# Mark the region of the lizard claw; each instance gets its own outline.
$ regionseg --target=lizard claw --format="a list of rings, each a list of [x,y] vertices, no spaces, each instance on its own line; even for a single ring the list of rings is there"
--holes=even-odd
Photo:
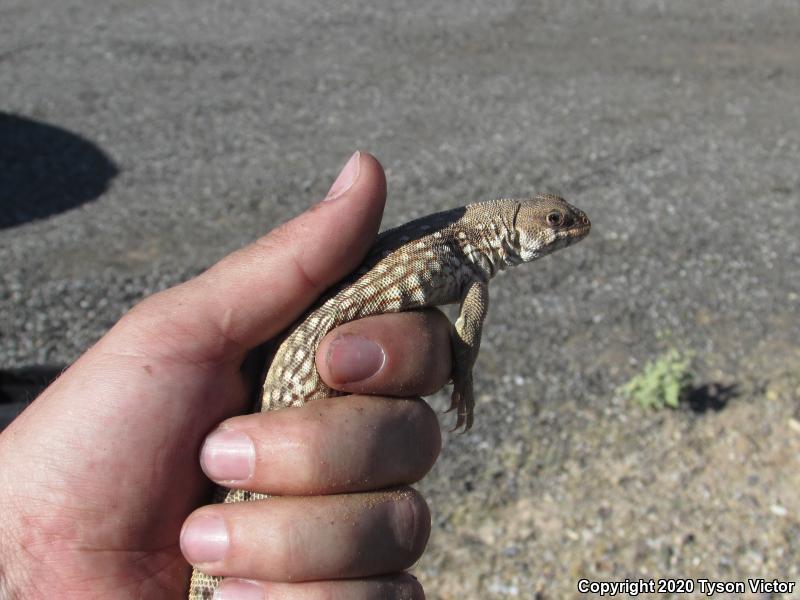
[[[443,412],[449,413],[458,408],[461,403],[460,399],[461,395],[455,388],[451,395],[451,399],[450,406]]]
[[[468,431],[471,427],[473,423],[473,413],[474,401],[471,384],[466,384],[459,385],[457,384],[451,396],[451,404],[446,413],[458,408],[456,423],[450,432],[456,431],[463,428],[462,433]]]

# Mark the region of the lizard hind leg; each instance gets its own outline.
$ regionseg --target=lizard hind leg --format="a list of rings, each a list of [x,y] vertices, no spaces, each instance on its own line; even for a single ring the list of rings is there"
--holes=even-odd
[[[455,323],[453,334],[451,340],[454,363],[452,377],[454,386],[451,398],[450,410],[457,409],[457,421],[453,430],[462,429],[466,431],[472,427],[474,400],[472,371],[479,351],[482,327],[488,308],[488,288],[485,282],[477,280],[469,283],[461,303],[459,316]]]

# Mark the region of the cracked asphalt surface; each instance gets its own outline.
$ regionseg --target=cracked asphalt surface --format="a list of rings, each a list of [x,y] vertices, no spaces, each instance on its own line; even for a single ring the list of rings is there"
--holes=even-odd
[[[594,232],[576,247],[496,279],[477,377],[476,427],[464,436],[447,436],[442,458],[420,487],[429,499],[435,523],[429,550],[414,570],[431,598],[577,597],[577,580],[674,577],[800,579],[800,171],[800,6],[790,1],[733,0],[701,6],[693,2],[481,2],[323,3],[71,1],[2,0],[0,15],[0,370],[70,363],[141,297],[184,280],[320,198],[344,160],[358,147],[376,154],[388,170],[387,226],[470,201],[544,191],[560,193],[590,214]],[[694,351],[698,382],[708,390],[735,388],[729,398],[709,398],[710,409],[646,412],[620,399],[615,390],[651,359],[672,347]]]

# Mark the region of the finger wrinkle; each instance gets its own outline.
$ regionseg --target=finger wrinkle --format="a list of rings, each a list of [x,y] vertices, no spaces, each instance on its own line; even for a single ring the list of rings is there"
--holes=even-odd
[[[236,318],[237,310],[232,306],[227,306],[224,310],[222,317],[219,324],[219,333],[222,339],[220,355],[224,356],[228,354],[230,349],[241,353],[247,350],[241,341],[240,337],[237,333]]]
[[[314,297],[319,296],[328,286],[326,282],[317,280],[317,278],[312,276],[309,272],[304,261],[297,256],[294,252],[289,252],[288,257],[291,261],[292,265],[301,279],[301,284],[311,291]]]

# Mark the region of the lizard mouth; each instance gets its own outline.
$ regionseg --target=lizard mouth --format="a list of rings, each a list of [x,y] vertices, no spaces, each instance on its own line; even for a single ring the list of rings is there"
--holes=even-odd
[[[587,215],[581,211],[578,211],[578,216],[577,221],[570,230],[570,235],[574,237],[582,237],[586,235],[590,232],[591,227],[591,223]]]
[[[575,226],[568,231],[568,234],[570,237],[579,238],[583,237],[589,233],[591,229],[591,225],[587,219],[585,224],[583,223]]]

